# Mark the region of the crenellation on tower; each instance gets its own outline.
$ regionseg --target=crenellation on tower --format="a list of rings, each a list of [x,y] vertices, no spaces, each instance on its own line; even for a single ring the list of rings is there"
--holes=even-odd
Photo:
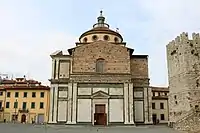
[[[181,43],[187,42],[189,40],[188,35],[188,33],[186,32],[184,32],[180,34],[180,39]]]
[[[177,120],[187,112],[193,108],[200,103],[200,96],[199,98],[200,92],[200,38],[199,33],[192,33],[192,37],[190,40],[187,32],[183,32],[173,40],[167,45],[167,55],[168,69],[169,85],[170,95],[169,93],[170,113],[170,121],[174,121],[173,122]]]

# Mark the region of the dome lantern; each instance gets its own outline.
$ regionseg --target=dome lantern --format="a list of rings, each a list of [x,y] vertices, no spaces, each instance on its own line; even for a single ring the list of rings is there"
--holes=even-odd
[[[97,19],[97,23],[93,25],[93,28],[100,27],[104,27],[109,28],[109,26],[106,22],[105,24],[105,18],[102,14],[103,12],[101,9],[100,14],[100,15]]]

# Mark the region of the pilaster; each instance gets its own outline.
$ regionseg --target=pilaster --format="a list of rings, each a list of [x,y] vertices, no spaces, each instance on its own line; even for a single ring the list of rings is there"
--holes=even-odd
[[[73,124],[72,121],[72,107],[73,109],[72,104],[72,99],[73,101],[72,97],[72,93],[73,85],[74,84],[70,83],[68,85],[68,118],[67,116],[68,119],[66,124]]]
[[[128,111],[129,113],[128,108],[128,95],[129,97],[128,92],[128,83],[124,83],[124,116],[125,116],[124,120],[124,124],[129,124],[128,119],[129,116]]]
[[[59,77],[58,73],[59,75],[59,60],[56,60],[56,68],[55,75],[55,79],[58,79]]]
[[[49,119],[48,123],[57,123],[57,119],[56,121],[57,117],[57,97],[58,89],[58,85],[51,85],[50,94],[50,104],[49,115]]]
[[[55,67],[55,61],[56,60],[52,59],[52,70],[51,68],[52,72],[51,79],[54,79]]]
[[[53,108],[54,100],[53,102],[54,98],[53,99],[54,95],[54,86],[51,86],[50,91],[50,102],[49,115],[49,119],[48,123],[54,123],[54,122],[52,118],[53,116],[52,112],[53,114]]]
[[[58,108],[57,110],[58,104],[57,106],[58,102],[58,86],[57,84],[54,88],[54,107],[53,118],[53,122],[56,123],[57,123],[57,115],[58,111],[57,113]]]
[[[148,92],[149,104],[149,123],[152,123],[153,125],[152,116],[152,88],[148,88]]]
[[[150,103],[151,97],[150,88],[144,88],[144,110],[145,120],[145,124],[148,124],[152,123],[152,118],[151,120],[152,114],[152,109],[150,108],[151,106],[150,107],[151,101]]]
[[[134,120],[133,117],[134,119],[133,106],[133,83],[129,83],[129,120],[130,120],[129,124],[134,124]]]
[[[77,99],[77,83],[73,83],[73,96],[72,100],[73,104],[72,105],[73,109],[71,110],[73,110],[72,115],[72,123],[75,124],[76,124],[76,117],[77,107],[76,109],[77,105],[76,107]]]

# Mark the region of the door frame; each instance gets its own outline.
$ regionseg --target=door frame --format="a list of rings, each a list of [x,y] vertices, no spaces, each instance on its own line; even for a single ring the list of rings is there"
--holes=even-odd
[[[157,120],[157,114],[153,113],[155,114],[152,114],[152,120],[153,124],[156,124]],[[154,115],[155,117],[155,123],[154,120]]]
[[[95,105],[98,104],[104,104],[105,106],[105,112],[107,117],[106,120],[106,125],[108,125],[108,119],[109,121],[108,116],[109,118],[108,109],[108,104],[109,100],[108,102],[109,99],[92,99],[92,125],[94,125],[94,119],[95,109]]]
[[[21,123],[25,122],[26,123],[27,118],[26,114],[22,114],[21,117]],[[22,122],[23,119],[24,119],[26,120]]]

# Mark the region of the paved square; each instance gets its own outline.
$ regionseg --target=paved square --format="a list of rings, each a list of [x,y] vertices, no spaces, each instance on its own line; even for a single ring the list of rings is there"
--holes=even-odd
[[[88,127],[78,126],[74,126],[56,125],[46,125],[48,126],[40,125],[34,125],[16,124],[0,124],[0,133],[180,133],[177,131],[175,131],[165,126],[149,126],[131,127],[123,127],[125,126],[117,127],[92,127],[86,126]]]

